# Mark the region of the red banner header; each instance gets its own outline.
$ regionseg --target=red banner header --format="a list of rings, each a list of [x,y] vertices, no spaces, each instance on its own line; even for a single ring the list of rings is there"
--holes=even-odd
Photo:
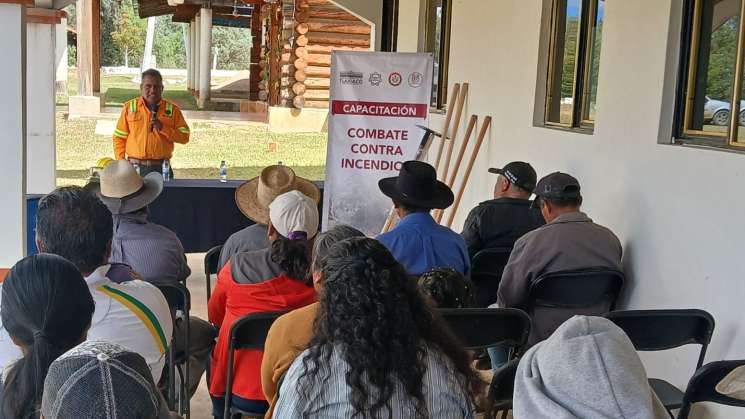
[[[429,108],[428,104],[387,103],[383,102],[367,102],[334,100],[331,107],[332,114],[349,115],[357,115],[387,117],[420,118],[426,118]]]

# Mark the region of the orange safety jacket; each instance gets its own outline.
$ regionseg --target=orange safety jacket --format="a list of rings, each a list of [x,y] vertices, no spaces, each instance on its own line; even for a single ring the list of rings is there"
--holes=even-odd
[[[152,160],[171,159],[175,143],[186,144],[189,140],[190,130],[178,106],[168,101],[161,99],[158,107],[157,118],[164,126],[161,130],[150,130],[150,125],[152,114],[143,98],[139,97],[125,103],[113,134],[113,146],[116,159],[134,158],[141,160]]]

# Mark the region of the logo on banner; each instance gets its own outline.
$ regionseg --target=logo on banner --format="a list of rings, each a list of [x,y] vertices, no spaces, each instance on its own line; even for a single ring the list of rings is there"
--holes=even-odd
[[[364,77],[363,73],[359,72],[349,71],[345,71],[340,73],[340,80],[341,84],[346,85],[362,85]]]
[[[369,77],[369,81],[372,86],[379,86],[382,82],[382,75],[378,72],[372,72]]]
[[[397,72],[393,72],[389,74],[388,81],[390,85],[396,87],[400,85],[401,85],[403,79],[401,74]]]
[[[420,87],[422,85],[424,78],[423,74],[422,74],[418,72],[413,72],[409,75],[408,79],[408,83],[411,87],[416,88]]]

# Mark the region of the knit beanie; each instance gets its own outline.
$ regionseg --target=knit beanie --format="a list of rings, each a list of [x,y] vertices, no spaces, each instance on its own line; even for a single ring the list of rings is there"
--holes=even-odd
[[[93,341],[83,343],[64,354],[52,363],[45,380],[41,411],[45,419],[99,419],[130,418],[155,419],[158,415],[160,403],[150,370],[142,357],[117,344]]]

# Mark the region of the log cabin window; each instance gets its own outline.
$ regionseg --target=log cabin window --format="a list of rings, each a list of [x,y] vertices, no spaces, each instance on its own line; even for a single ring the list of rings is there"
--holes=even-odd
[[[745,47],[745,28],[741,24],[745,11],[745,2],[741,0],[685,0],[680,78],[676,116],[676,142],[733,149],[745,148],[745,101],[743,61]]]
[[[552,7],[548,71],[546,97],[545,125],[567,128],[592,129],[595,121],[599,65],[604,17],[605,0],[552,0]]]
[[[452,0],[426,0],[427,7],[426,12],[425,52],[433,53],[434,57],[434,69],[432,95],[431,106],[439,109],[443,109],[446,103],[447,87],[447,76],[449,55],[450,33],[450,27],[452,4]]]

